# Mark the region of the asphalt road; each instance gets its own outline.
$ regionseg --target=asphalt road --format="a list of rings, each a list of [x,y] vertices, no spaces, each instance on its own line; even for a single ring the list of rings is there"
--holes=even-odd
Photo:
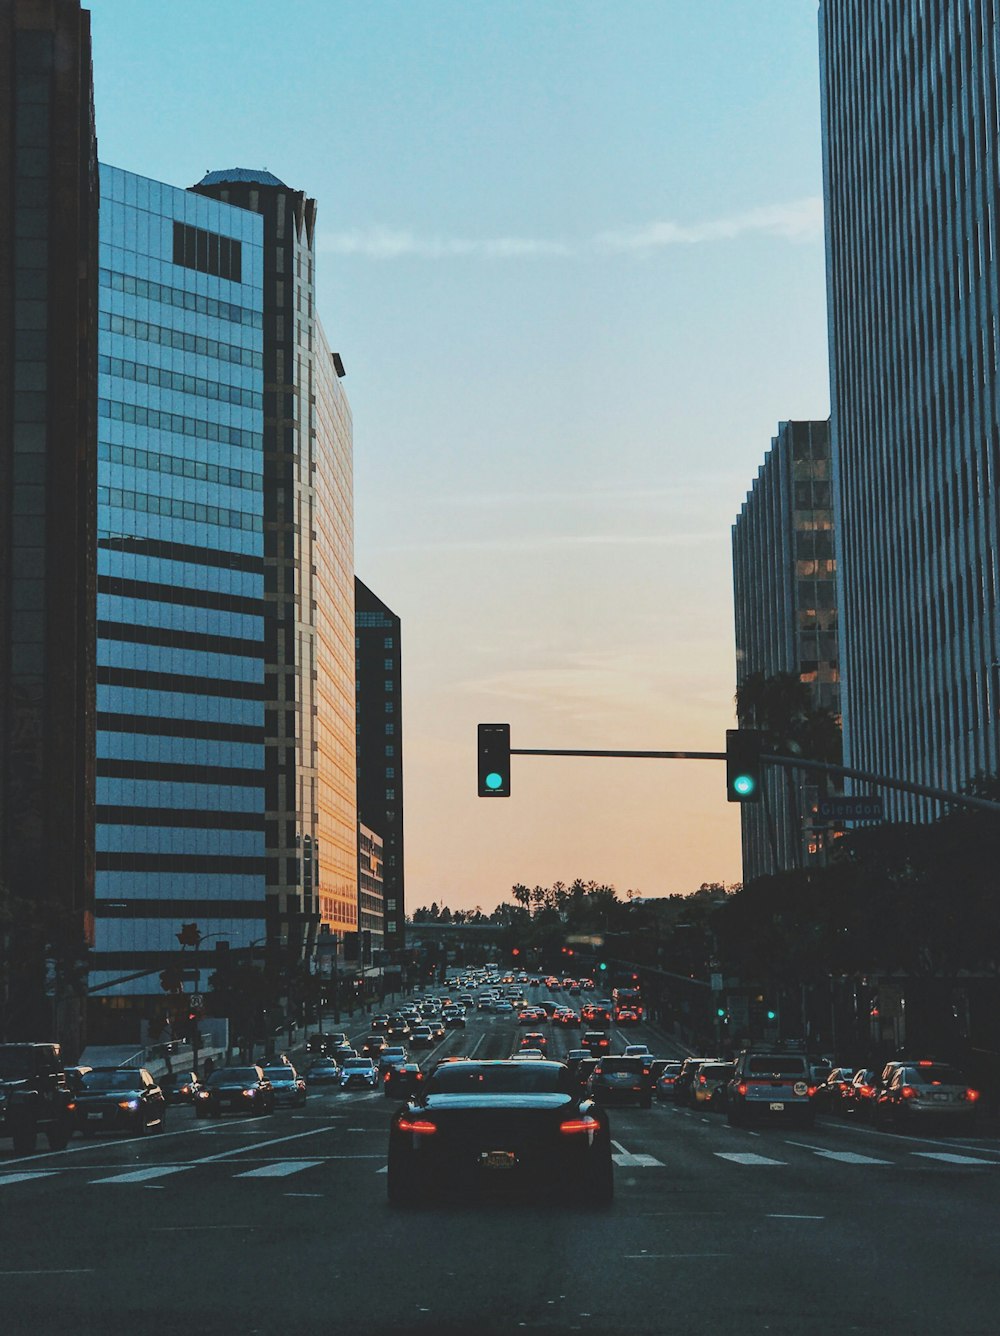
[[[387,1124],[394,1105],[379,1093],[311,1092],[306,1107],[258,1119],[197,1120],[188,1108],[171,1108],[166,1132],[142,1138],[73,1139],[67,1151],[15,1159],[0,1145],[0,1331],[7,1336],[48,1333],[433,1333],[437,1336],[585,1332],[608,1336],[681,1331],[714,1335],[804,1332],[995,1336],[1000,1329],[1000,1141],[993,1138],[902,1136],[824,1118],[809,1132],[779,1127],[731,1130],[722,1117],[665,1106],[611,1111],[616,1157],[616,1201],[611,1211],[590,1211],[547,1202],[432,1206],[399,1212],[385,1202]],[[519,1034],[511,1020],[476,1014],[422,1062],[454,1052],[506,1058]],[[644,1038],[662,1056],[673,1056],[651,1029],[614,1032],[615,1049]],[[578,1033],[549,1028],[552,1057],[578,1045]]]

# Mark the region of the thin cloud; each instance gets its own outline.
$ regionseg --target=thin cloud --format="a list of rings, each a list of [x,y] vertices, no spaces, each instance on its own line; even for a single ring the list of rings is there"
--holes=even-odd
[[[610,253],[646,255],[669,248],[727,241],[750,235],[768,236],[798,244],[819,242],[823,234],[823,206],[821,197],[814,196],[686,225],[667,219],[638,227],[602,232],[581,241],[510,236],[478,239],[466,238],[422,237],[411,231],[394,229],[383,226],[320,235],[318,248],[323,252],[382,260],[406,258],[431,259],[465,258],[508,259],[543,258],[579,258]]]
[[[588,547],[661,547],[688,548],[716,542],[720,539],[717,531],[698,533],[677,533],[644,535],[630,534],[591,534],[514,537],[510,538],[402,542],[398,544],[378,544],[378,550],[384,552],[440,552],[471,551],[542,552]]]

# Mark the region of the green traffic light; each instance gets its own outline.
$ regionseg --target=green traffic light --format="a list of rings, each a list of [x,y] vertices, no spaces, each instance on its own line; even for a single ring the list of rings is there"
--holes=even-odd
[[[487,787],[493,790],[497,790],[503,786],[503,777],[498,773],[494,771],[487,774],[485,778],[485,783]]]
[[[601,962],[598,967],[600,971],[606,971],[607,967],[606,963]]]
[[[767,1019],[772,1020],[776,1019],[776,1012],[773,1010],[767,1010]]]
[[[753,793],[756,787],[755,779],[749,775],[744,774],[736,777],[733,781],[733,789],[739,795],[744,797]]]

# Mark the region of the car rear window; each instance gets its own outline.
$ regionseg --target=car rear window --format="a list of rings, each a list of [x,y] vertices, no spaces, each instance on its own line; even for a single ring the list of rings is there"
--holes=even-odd
[[[440,1066],[430,1078],[427,1094],[477,1094],[558,1093],[568,1091],[566,1070],[561,1064],[513,1062],[489,1065],[467,1061]]]
[[[725,1079],[732,1075],[734,1068],[734,1064],[710,1064],[702,1067],[699,1072],[700,1076],[713,1079]]]
[[[806,1074],[806,1064],[803,1058],[775,1056],[765,1056],[750,1057],[748,1068],[748,1072],[753,1075],[790,1076],[802,1076]]]
[[[641,1073],[643,1069],[643,1064],[641,1059],[637,1057],[622,1057],[604,1058],[601,1063],[601,1070],[605,1073]]]
[[[927,1067],[920,1067],[912,1069],[907,1069],[906,1076],[909,1081],[914,1084],[918,1083],[952,1085],[965,1085],[965,1079],[957,1070],[949,1066],[940,1064]]]

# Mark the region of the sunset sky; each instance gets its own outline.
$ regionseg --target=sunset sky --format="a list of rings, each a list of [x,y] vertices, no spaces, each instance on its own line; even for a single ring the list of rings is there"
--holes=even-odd
[[[735,688],[730,528],[780,420],[828,415],[816,0],[637,0],[633,3],[449,0],[92,0],[97,127],[101,161],[185,187],[217,167],[264,167],[317,199],[320,311],[331,344],[343,357],[354,421],[356,572],[403,620],[406,903],[492,908],[516,884],[592,878],[654,897],[740,877],[738,810],[727,805],[721,763],[514,758],[511,799],[476,798],[476,722],[510,722],[514,747],[722,750]]]

